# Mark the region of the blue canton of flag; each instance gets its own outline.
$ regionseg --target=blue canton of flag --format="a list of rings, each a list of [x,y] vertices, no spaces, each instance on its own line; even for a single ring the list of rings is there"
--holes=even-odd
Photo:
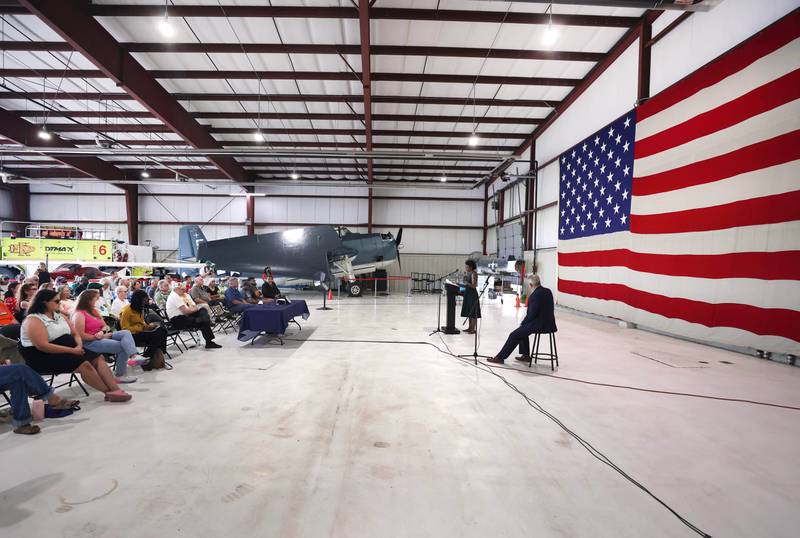
[[[560,155],[559,222],[559,238],[564,240],[628,230],[630,226],[635,130],[635,110],[621,117]]]

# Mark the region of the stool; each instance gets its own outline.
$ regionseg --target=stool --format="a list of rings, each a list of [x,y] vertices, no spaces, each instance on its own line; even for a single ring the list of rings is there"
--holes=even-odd
[[[538,364],[538,360],[549,361],[551,362],[551,371],[554,371],[554,365],[559,366],[555,334],[553,331],[548,333],[534,333],[533,351],[530,356],[529,367],[534,363]],[[549,337],[549,342],[550,348],[549,353],[540,353],[539,350],[540,341],[542,334],[547,334]]]

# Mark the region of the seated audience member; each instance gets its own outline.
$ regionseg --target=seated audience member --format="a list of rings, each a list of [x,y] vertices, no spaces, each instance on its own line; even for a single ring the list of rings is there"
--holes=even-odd
[[[167,315],[174,327],[178,329],[200,329],[205,341],[205,349],[212,349],[223,347],[214,342],[214,334],[211,328],[211,324],[210,317],[207,311],[198,307],[191,298],[182,285],[178,285],[172,292],[167,299],[166,308]]]
[[[79,297],[72,319],[72,323],[77,333],[81,336],[85,348],[97,353],[117,355],[114,373],[117,383],[134,383],[137,377],[127,376],[127,367],[140,365],[148,360],[139,354],[132,333],[127,330],[113,331],[106,324],[96,306],[99,299],[99,292],[95,290],[86,290]]]
[[[141,280],[132,280],[131,285],[128,292],[128,301],[130,301],[130,298],[134,292],[138,290],[143,288]]]
[[[40,286],[47,283],[51,282],[51,276],[49,272],[46,264],[43,262],[39,264],[38,269],[36,273],[38,277]]]
[[[515,347],[519,346],[520,356],[516,357],[516,360],[527,362],[530,360],[530,350],[529,335],[536,333],[548,333],[557,331],[554,315],[554,300],[550,290],[541,286],[539,275],[532,274],[528,278],[529,296],[527,312],[519,327],[511,332],[501,351],[494,357],[486,360],[489,362],[501,364],[513,351]]]
[[[250,308],[252,308],[253,305],[247,301],[239,288],[239,278],[231,277],[228,281],[229,286],[224,295],[226,307],[232,312],[241,312]]]
[[[161,311],[166,311],[166,302],[171,292],[170,283],[166,280],[161,280],[158,284],[158,288],[154,295],[153,299],[155,303]]]
[[[15,321],[6,325],[0,326],[0,364],[4,364],[9,361],[12,364],[25,363],[19,351],[18,346],[21,325]]]
[[[29,397],[34,397],[44,400],[53,408],[59,410],[74,410],[79,404],[79,400],[67,400],[57,395],[38,373],[25,364],[14,364],[0,363],[0,390],[10,392],[13,431],[18,434],[31,435],[41,432],[39,426],[30,424],[33,419],[28,400]]]
[[[12,314],[18,311],[18,303],[16,297],[16,290],[20,284],[16,281],[12,281],[8,283],[8,287],[3,296],[5,304],[12,313]]]
[[[15,313],[15,317],[20,323],[27,314],[27,311],[37,290],[34,284],[29,283],[25,283],[16,288],[16,296],[17,312]]]
[[[55,284],[51,281],[46,282],[40,285],[37,291],[44,289],[52,289],[50,290],[56,289],[56,288]]]
[[[100,280],[101,286],[100,293],[102,299],[108,304],[109,309],[115,297],[115,295],[112,286],[112,281],[110,277],[106,277]]]
[[[60,301],[59,306],[59,310],[65,317],[70,318],[75,309],[76,301],[72,297],[69,287],[64,285],[55,290]]]
[[[266,278],[263,283],[261,289],[265,302],[267,299],[276,300],[280,298],[285,298],[281,293],[277,285],[274,280],[274,277],[271,271],[266,274]]]
[[[206,282],[205,289],[209,295],[212,301],[222,302],[222,293],[215,279],[212,278]]]
[[[121,285],[116,287],[115,291],[116,297],[113,302],[111,308],[111,313],[113,317],[118,318],[120,317],[120,314],[123,308],[129,304],[127,290],[128,289],[124,286]]]
[[[88,288],[89,282],[89,277],[84,275],[84,276],[79,277],[78,282],[73,291],[74,295],[76,297],[81,293]]]
[[[97,353],[84,348],[81,337],[59,311],[59,300],[56,292],[48,289],[37,293],[30,306],[28,315],[22,325],[20,337],[20,351],[28,366],[42,374],[55,374],[78,373],[86,384],[105,394],[105,401],[122,402],[130,400],[131,396],[119,388],[103,356]]]
[[[163,365],[167,346],[167,331],[159,322],[145,322],[145,315],[146,306],[149,300],[147,293],[140,289],[132,297],[130,302],[122,311],[120,315],[120,327],[125,330],[130,331],[136,344],[146,347],[142,355],[147,358],[151,358],[152,363]]]
[[[242,287],[242,293],[245,299],[245,301],[251,304],[258,304],[260,299],[260,292],[257,288],[254,279],[248,278],[243,282]]]
[[[204,277],[196,277],[193,285],[189,294],[191,298],[198,307],[205,308],[211,316],[212,312],[211,307],[219,304],[219,300],[213,301],[205,286]]]
[[[149,283],[145,290],[149,298],[153,299],[156,292],[158,288],[159,278],[152,278]]]

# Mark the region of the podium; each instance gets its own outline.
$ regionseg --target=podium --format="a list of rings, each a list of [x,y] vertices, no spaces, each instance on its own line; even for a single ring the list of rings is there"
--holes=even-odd
[[[446,325],[440,328],[446,334],[460,334],[461,331],[455,327],[455,320],[456,296],[463,295],[459,290],[460,286],[448,280],[445,280],[446,304]]]

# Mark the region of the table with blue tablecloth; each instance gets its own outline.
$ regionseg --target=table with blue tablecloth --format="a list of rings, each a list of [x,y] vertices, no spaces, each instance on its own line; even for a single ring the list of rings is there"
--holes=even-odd
[[[239,332],[238,337],[239,341],[254,341],[256,337],[262,334],[280,335],[284,334],[290,322],[294,321],[294,317],[301,316],[305,321],[310,315],[306,302],[302,300],[293,300],[287,304],[279,304],[273,303],[254,305],[241,313]]]

